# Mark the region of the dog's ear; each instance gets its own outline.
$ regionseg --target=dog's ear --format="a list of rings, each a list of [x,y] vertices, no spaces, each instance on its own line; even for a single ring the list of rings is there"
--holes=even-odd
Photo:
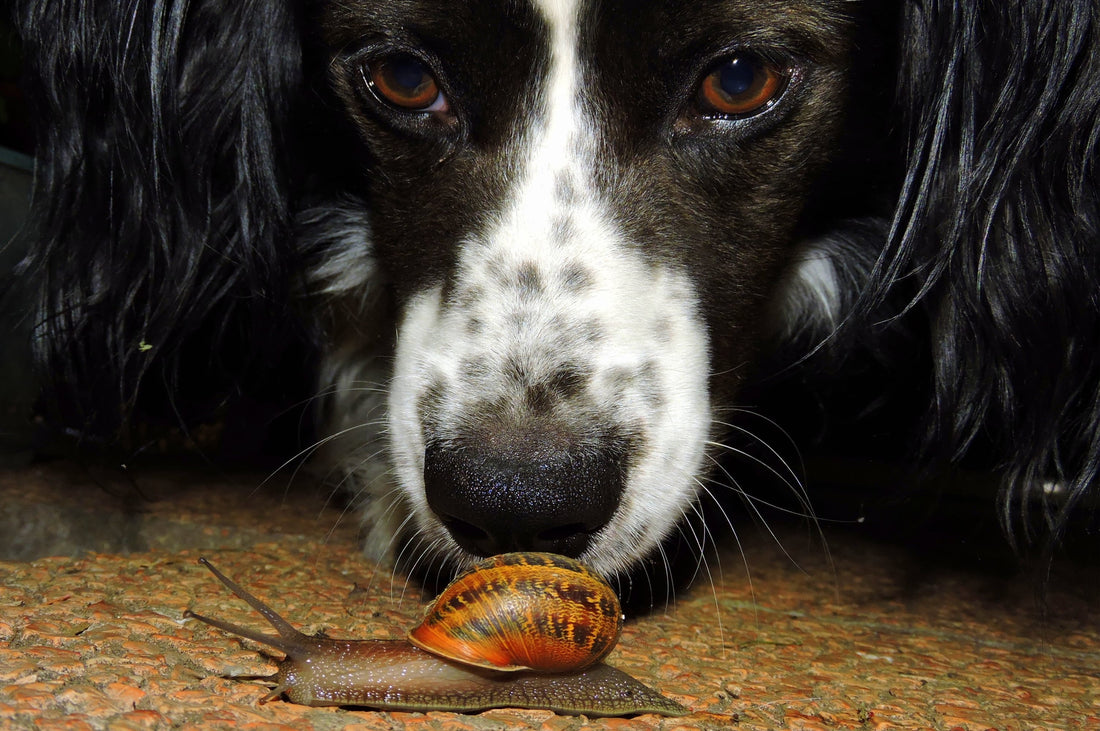
[[[1044,479],[1059,479],[1078,488],[1063,507],[1071,509],[1100,464],[1100,358],[1100,174],[1097,165],[1100,136],[1100,6],[1093,0],[999,0],[993,4],[942,0],[902,0],[899,99],[909,141],[907,170],[888,245],[879,263],[871,296],[879,296],[902,280],[913,284],[917,302],[930,309],[936,386],[933,420],[938,438],[953,445],[956,457],[978,436],[992,435],[1006,456],[1012,486],[1040,486]]]
[[[289,234],[294,160],[289,124],[302,73],[299,20],[290,0],[134,0],[130,2],[15,0],[14,17],[24,47],[25,85],[37,128],[35,181],[27,234],[32,244],[19,276],[33,280],[37,308],[33,325],[36,353],[67,420],[82,430],[113,433],[133,406],[142,380],[174,383],[181,375],[180,356],[190,347],[206,350],[194,363],[222,371],[213,354],[228,340],[237,353],[250,353],[269,336],[286,309],[293,251]]]

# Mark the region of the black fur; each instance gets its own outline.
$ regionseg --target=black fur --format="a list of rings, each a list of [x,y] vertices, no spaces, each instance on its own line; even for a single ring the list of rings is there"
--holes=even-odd
[[[62,418],[86,435],[109,435],[124,426],[144,380],[167,381],[169,391],[179,390],[183,359],[195,359],[204,376],[241,367],[243,354],[264,346],[287,313],[296,267],[290,225],[298,163],[287,151],[303,74],[296,9],[269,2],[185,2],[133,0],[126,2],[16,2],[16,18],[27,58],[26,88],[38,129],[33,205],[27,232],[35,244],[21,270],[35,281],[37,303],[34,344],[43,375]]]
[[[1066,491],[1045,506],[1046,527],[1056,535],[1095,483],[1100,462],[1100,369],[1096,355],[1100,346],[1100,201],[1097,159],[1100,134],[1100,6],[1089,0],[1040,0],[964,3],[933,0],[904,3],[898,94],[907,132],[907,166],[890,236],[864,295],[863,313],[900,281],[917,291],[912,303],[928,309],[935,398],[927,417],[927,438],[952,458],[960,458],[977,439],[992,439],[1004,469],[1002,515],[1005,528],[1031,530],[1026,511],[1045,483],[1057,482]]]
[[[326,256],[323,245],[304,251],[295,245],[291,222],[295,212],[343,192],[355,164],[371,164],[351,153],[316,72],[318,3],[182,0],[16,0],[15,17],[28,59],[26,87],[38,120],[37,173],[29,232],[35,244],[19,274],[36,291],[35,348],[62,419],[85,435],[110,434],[122,427],[151,382],[171,393],[197,388],[223,394],[249,370],[248,355],[277,353],[294,318],[302,260]],[[926,323],[934,400],[924,420],[928,444],[947,459],[961,459],[978,440],[991,442],[1004,473],[1003,520],[1011,535],[1038,527],[1027,515],[1044,483],[1057,482],[1065,489],[1043,505],[1044,528],[1056,536],[1093,488],[1100,465],[1100,283],[1097,148],[1100,128],[1100,8],[1094,0],[1014,0],[967,2],[940,0],[866,1],[855,12],[866,15],[865,39],[897,40],[886,89],[872,88],[879,74],[856,75],[870,96],[897,92],[892,131],[852,114],[852,136],[838,150],[863,150],[867,133],[880,157],[849,160],[849,182],[864,176],[856,210],[892,222],[885,244],[870,252],[852,248],[847,310],[832,344],[892,337],[881,313],[900,297],[906,318]],[[816,204],[807,227],[825,234],[851,213],[849,200]],[[853,62],[882,63],[861,45]]]

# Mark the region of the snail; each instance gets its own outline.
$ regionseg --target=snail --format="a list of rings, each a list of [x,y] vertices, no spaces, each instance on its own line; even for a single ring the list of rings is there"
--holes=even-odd
[[[199,559],[225,586],[259,612],[277,630],[277,637],[188,611],[183,614],[214,627],[278,649],[286,656],[269,679],[277,685],[260,703],[284,696],[293,703],[315,706],[349,705],[391,710],[476,712],[501,707],[549,709],[558,713],[597,716],[619,716],[649,713],[678,716],[688,713],[686,708],[602,661],[616,643],[622,627],[622,616],[616,594],[601,578],[575,560],[554,554],[516,553],[491,557],[463,573],[438,596],[422,622],[409,632],[408,639],[378,640],[341,640],[303,634],[256,597],[223,574],[204,558]]]

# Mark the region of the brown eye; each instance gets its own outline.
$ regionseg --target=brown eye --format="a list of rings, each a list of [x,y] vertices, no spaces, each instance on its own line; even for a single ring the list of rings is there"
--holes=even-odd
[[[786,85],[788,75],[751,54],[731,58],[715,68],[703,79],[697,93],[696,102],[703,113],[734,117],[751,116],[767,109],[778,99]]]
[[[425,64],[412,56],[399,55],[371,61],[367,69],[371,88],[381,100],[403,110],[416,111],[444,111],[447,107],[446,101],[435,78]]]

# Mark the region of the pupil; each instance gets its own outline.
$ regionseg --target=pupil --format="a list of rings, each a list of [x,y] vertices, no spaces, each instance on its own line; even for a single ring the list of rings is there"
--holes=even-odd
[[[398,59],[390,62],[389,73],[390,77],[397,87],[414,92],[425,82],[425,71],[423,65],[412,59]]]
[[[751,60],[741,59],[733,59],[720,70],[720,86],[723,92],[732,97],[736,97],[744,94],[753,88],[757,73],[756,65]]]

